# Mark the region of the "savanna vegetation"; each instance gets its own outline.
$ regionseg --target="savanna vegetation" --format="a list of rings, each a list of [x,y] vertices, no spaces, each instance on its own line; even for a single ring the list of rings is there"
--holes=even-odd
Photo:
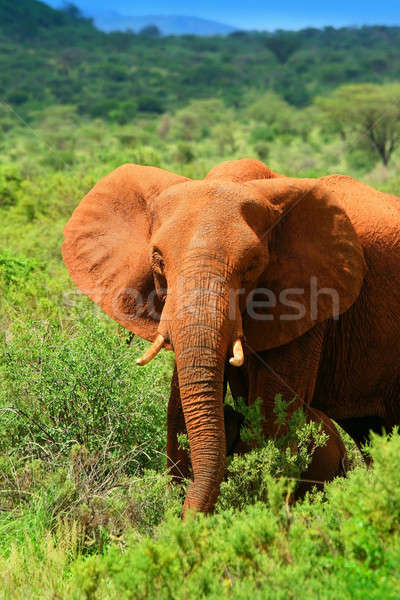
[[[20,0],[16,3],[0,0],[0,86],[2,97],[25,116],[33,109],[54,104],[74,104],[82,115],[105,118],[118,122],[130,122],[136,113],[161,113],[185,106],[190,100],[217,97],[232,107],[247,107],[250,93],[259,95],[266,89],[274,91],[293,106],[304,107],[316,97],[347,83],[381,83],[400,79],[400,27],[383,27],[306,29],[298,32],[278,31],[274,33],[237,31],[225,37],[171,36],[162,38],[147,28],[137,35],[127,32],[104,33],[94,28],[89,21],[81,18],[78,10],[68,5],[65,11],[56,11],[36,0]]]
[[[29,0],[13,4],[0,0],[0,417],[0,598],[11,599],[247,598],[398,598],[400,553],[400,434],[372,439],[373,467],[367,470],[351,442],[347,439],[352,468],[349,476],[293,505],[287,500],[314,447],[325,442],[321,433],[305,424],[301,412],[293,417],[286,439],[265,441],[257,451],[231,460],[215,516],[180,520],[181,489],[170,484],[165,458],[166,408],[173,356],[164,352],[142,370],[134,362],[145,344],[136,338],[128,345],[128,335],[75,289],[61,260],[62,229],[77,203],[98,179],[123,162],[157,165],[193,177],[202,177],[218,161],[248,156],[258,157],[275,170],[295,176],[315,176],[335,172],[350,174],[400,196],[400,115],[399,28],[328,29],[276,34],[240,32],[225,38],[164,37],[100,32],[73,10],[61,13]],[[257,406],[245,412],[244,435],[257,437],[259,418]],[[286,408],[276,397],[276,418],[283,418]],[[296,455],[285,448],[297,446]]]

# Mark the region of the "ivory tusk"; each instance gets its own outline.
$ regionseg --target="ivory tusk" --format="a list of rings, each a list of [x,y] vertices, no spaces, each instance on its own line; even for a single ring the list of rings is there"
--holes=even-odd
[[[152,344],[142,356],[136,360],[136,364],[140,366],[144,366],[148,363],[157,355],[164,345],[165,339],[161,334],[157,334],[156,338]]]
[[[229,363],[233,366],[238,367],[242,366],[244,362],[244,356],[242,344],[240,338],[234,342],[233,347],[233,355],[234,356],[229,359]]]

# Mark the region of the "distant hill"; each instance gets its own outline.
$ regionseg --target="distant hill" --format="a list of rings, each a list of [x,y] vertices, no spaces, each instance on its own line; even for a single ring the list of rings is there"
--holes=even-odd
[[[190,16],[164,16],[160,15],[132,16],[123,15],[113,12],[108,13],[99,13],[94,15],[94,23],[100,29],[107,32],[118,30],[123,31],[130,29],[136,32],[150,25],[156,25],[163,35],[183,35],[190,34],[206,36],[213,35],[226,35],[235,31],[234,27],[224,24],[208,20]]]

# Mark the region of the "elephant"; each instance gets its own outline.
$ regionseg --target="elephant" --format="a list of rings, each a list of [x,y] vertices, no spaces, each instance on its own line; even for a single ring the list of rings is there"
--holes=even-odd
[[[291,411],[302,406],[310,418],[321,423],[330,437],[326,450],[315,457],[309,471],[323,482],[340,473],[346,457],[332,418],[362,447],[372,431],[389,430],[400,423],[400,293],[395,286],[400,274],[400,200],[345,175],[330,175],[319,178],[290,178],[273,171],[258,160],[248,158],[219,163],[201,180],[193,180],[156,167],[125,164],[99,181],[77,207],[64,230],[63,259],[76,285],[122,326],[153,344],[136,362],[145,366],[163,347],[175,353],[176,368],[172,379],[167,421],[167,452],[170,467],[185,471],[188,459],[177,444],[177,434],[187,430],[193,474],[182,509],[212,513],[225,472],[227,450],[223,399],[227,383],[234,397],[242,397],[250,405],[261,397],[265,438],[279,433],[272,407],[277,393],[290,403]]]

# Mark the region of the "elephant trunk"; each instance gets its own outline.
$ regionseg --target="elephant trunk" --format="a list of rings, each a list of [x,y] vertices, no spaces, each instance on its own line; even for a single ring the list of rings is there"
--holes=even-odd
[[[193,473],[194,478],[189,488],[184,507],[184,512],[190,509],[206,512],[212,512],[218,496],[225,469],[226,449],[224,423],[223,394],[224,367],[232,332],[232,323],[229,317],[229,290],[226,274],[220,275],[204,274],[204,270],[198,274],[192,270],[181,277],[180,303],[176,308],[175,318],[171,331],[176,360],[182,406],[189,440]]]

